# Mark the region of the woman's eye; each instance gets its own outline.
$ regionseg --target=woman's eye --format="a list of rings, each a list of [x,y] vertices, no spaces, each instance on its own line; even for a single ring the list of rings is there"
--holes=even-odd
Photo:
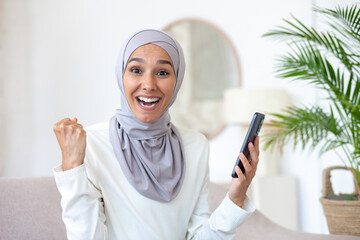
[[[133,73],[137,74],[141,73],[141,70],[138,68],[132,68],[129,70]]]
[[[157,75],[161,76],[165,76],[168,75],[168,72],[164,71],[159,71]]]

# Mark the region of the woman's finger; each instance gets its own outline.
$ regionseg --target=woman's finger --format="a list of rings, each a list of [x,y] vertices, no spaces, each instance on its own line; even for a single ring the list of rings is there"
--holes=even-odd
[[[252,169],[252,168],[249,161],[243,153],[241,153],[240,152],[239,157],[244,167],[245,171],[245,173],[247,173],[251,171]]]
[[[248,148],[249,146],[249,149],[251,157],[252,164],[257,164],[258,162],[258,154],[254,145],[250,142]]]
[[[60,119],[59,123],[63,123],[73,121],[69,118],[65,118],[61,120]]]
[[[256,150],[258,157],[260,153],[259,150],[259,137],[258,135],[255,139],[254,143],[255,149]]]
[[[245,179],[245,175],[244,174],[241,170],[239,166],[236,166],[235,169],[235,171],[237,175],[239,180]]]

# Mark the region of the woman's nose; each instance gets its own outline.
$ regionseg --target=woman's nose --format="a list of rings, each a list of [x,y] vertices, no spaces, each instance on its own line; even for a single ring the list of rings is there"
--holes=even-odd
[[[142,82],[142,89],[148,91],[152,91],[156,90],[156,80],[154,76],[150,74],[146,75],[145,75]]]

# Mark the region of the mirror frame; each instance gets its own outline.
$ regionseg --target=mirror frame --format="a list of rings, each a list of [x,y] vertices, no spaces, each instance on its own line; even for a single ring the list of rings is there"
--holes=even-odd
[[[166,32],[173,26],[185,22],[194,21],[202,23],[205,25],[207,25],[215,30],[228,44],[230,48],[234,55],[236,63],[237,70],[239,74],[238,79],[238,87],[242,87],[242,74],[240,60],[239,55],[233,43],[227,35],[221,28],[214,24],[206,20],[198,18],[183,18],[170,23],[161,29]]]

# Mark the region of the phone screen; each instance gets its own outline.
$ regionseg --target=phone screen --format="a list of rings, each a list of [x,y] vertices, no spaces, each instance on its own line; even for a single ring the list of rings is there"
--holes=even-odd
[[[247,159],[249,159],[250,155],[249,148],[248,150],[248,145],[251,141],[253,144],[256,137],[257,136],[258,136],[265,118],[265,115],[261,113],[256,112],[253,117],[250,125],[246,135],[242,146],[240,151],[244,154]],[[233,179],[238,177],[235,171],[235,166],[239,166],[242,172],[245,173],[245,170],[243,165],[239,157],[237,157],[236,163],[233,170],[232,175]]]

